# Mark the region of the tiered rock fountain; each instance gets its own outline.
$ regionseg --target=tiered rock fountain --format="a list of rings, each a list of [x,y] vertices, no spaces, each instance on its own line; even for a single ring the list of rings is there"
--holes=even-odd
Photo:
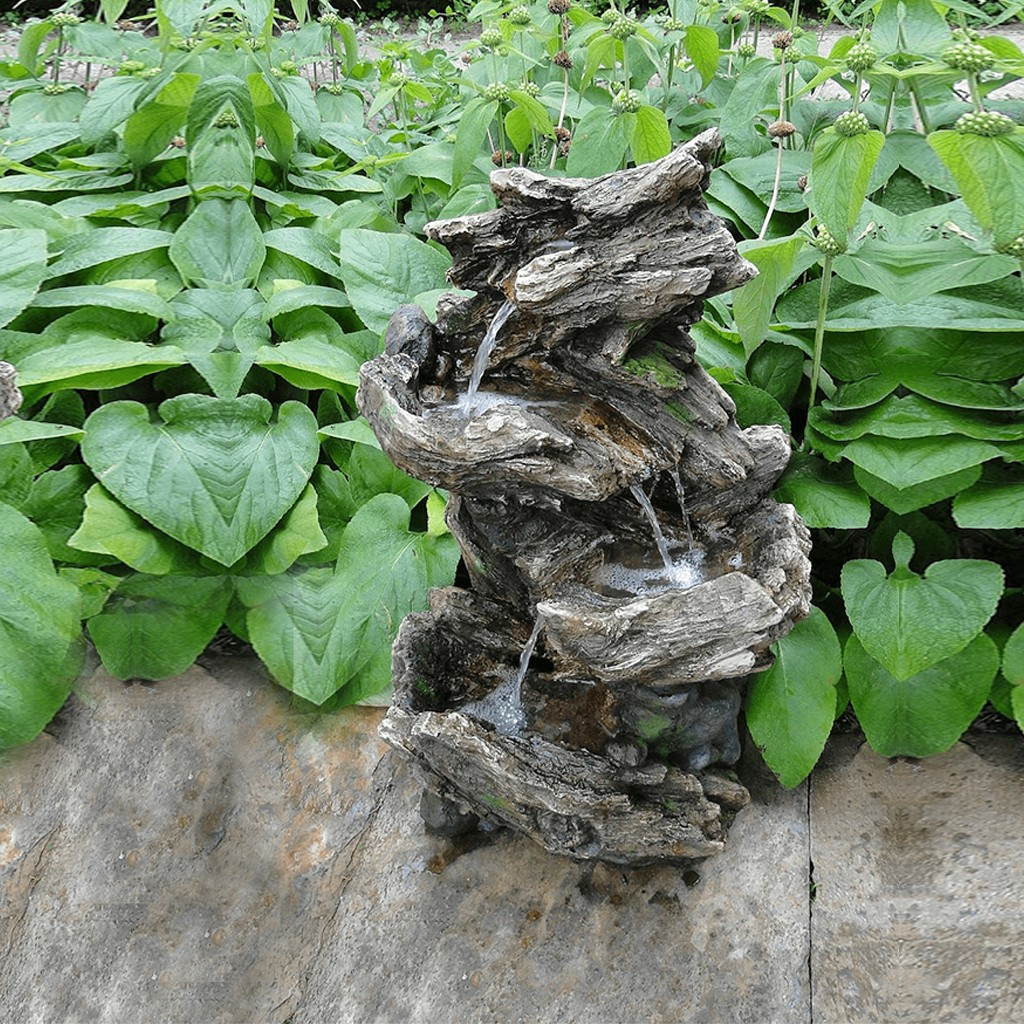
[[[390,457],[408,473],[452,492],[447,520],[462,549],[465,585],[432,591],[431,611],[406,617],[394,648],[395,699],[380,732],[416,763],[427,785],[422,810],[429,826],[451,833],[485,822],[517,828],[556,853],[633,864],[707,856],[723,849],[726,820],[749,796],[728,768],[740,754],[736,722],[745,675],[770,664],[769,646],[809,611],[809,535],[791,507],[771,500],[770,489],[788,461],[789,441],[778,427],[738,428],[731,400],[697,362],[686,328],[702,315],[702,298],[737,287],[755,273],[701,198],[718,134],[710,130],[657,162],[590,181],[547,178],[520,167],[492,173],[498,210],[428,225],[427,232],[454,256],[449,280],[476,295],[443,297],[434,326],[414,305],[397,310],[386,333],[386,352],[363,367],[358,402]]]

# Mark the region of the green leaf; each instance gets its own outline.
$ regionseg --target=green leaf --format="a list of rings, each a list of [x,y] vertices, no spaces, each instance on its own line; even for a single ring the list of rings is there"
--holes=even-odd
[[[582,118],[576,127],[567,161],[567,174],[576,177],[595,177],[617,170],[622,164],[635,130],[637,114],[616,114],[607,108],[594,107]]]
[[[1007,640],[1003,648],[1001,666],[1003,675],[1012,686],[1024,686],[1024,624],[1020,624],[1013,632]]]
[[[842,652],[835,632],[825,613],[813,607],[809,617],[797,623],[791,632],[772,646],[775,661],[772,667],[754,677],[746,701],[746,720],[751,733],[767,763],[783,785],[789,788],[796,786],[809,774],[820,756],[833,725],[836,705],[836,689],[842,670]]]
[[[1011,481],[981,480],[969,488],[958,493],[953,504],[953,517],[957,525],[963,529],[989,529],[1004,530],[1024,528],[1024,486],[1019,479]]]
[[[742,157],[726,161],[722,168],[725,173],[739,184],[754,194],[767,207],[774,190],[778,156],[776,151],[768,151],[749,157]],[[807,209],[807,198],[799,183],[800,177],[809,173],[812,157],[807,151],[783,149],[783,160],[775,209],[782,212],[797,213]]]
[[[305,262],[331,277],[339,277],[339,265],[331,250],[330,241],[323,235],[306,227],[282,227],[265,232],[263,237],[266,246],[285,253]]]
[[[993,231],[993,243],[997,248],[1011,243],[1024,233],[1024,129],[1018,127],[1010,134],[988,137],[949,131],[933,132],[927,140],[952,174],[970,210],[985,229]]]
[[[842,571],[842,591],[848,616],[864,649],[901,682],[962,650],[980,632],[991,617],[1002,594],[1003,572],[995,563],[972,559],[952,559],[931,564],[922,578],[908,568],[914,544],[904,533],[898,533],[892,546],[896,570],[887,577],[884,566],[878,561],[861,559],[848,561]]]
[[[706,87],[714,76],[719,62],[719,43],[717,33],[706,25],[687,25],[684,31],[684,45],[687,56],[701,76],[702,87]]]
[[[82,141],[89,145],[97,143],[133,113],[137,100],[149,88],[145,80],[131,76],[116,76],[99,79],[79,117],[79,125]]]
[[[981,474],[981,467],[975,466],[913,486],[900,489],[856,466],[854,472],[857,482],[870,496],[901,516],[944,500],[968,488],[978,480]]]
[[[452,537],[409,532],[409,507],[396,495],[380,494],[363,506],[346,526],[336,567],[320,567],[237,581],[239,597],[248,608],[247,627],[254,647],[278,683],[302,697],[319,705],[357,677],[360,683],[347,697],[354,701],[385,688],[390,681],[390,650],[400,622],[408,612],[426,609],[428,588],[450,583],[459,556]]]
[[[869,743],[875,751],[885,757],[902,756],[923,757],[939,753],[952,746],[984,706],[998,668],[999,656],[994,642],[982,632],[957,653],[908,676],[897,678],[867,652],[856,634],[850,637],[845,648],[844,666],[852,704]]]
[[[750,382],[771,394],[785,409],[789,407],[793,401],[803,378],[805,355],[802,350],[792,345],[769,342],[760,346],[750,359],[747,369]]]
[[[362,416],[356,419],[326,425],[319,428],[318,435],[322,437],[335,437],[353,441],[357,443],[364,444],[380,449],[381,445],[369,424]]]
[[[894,439],[868,435],[848,444],[842,451],[843,457],[897,490],[902,490],[965,470],[1002,455],[1001,449],[990,443],[957,436],[902,439]]]
[[[654,161],[665,156],[671,151],[672,141],[666,116],[659,108],[643,104],[636,113],[636,122],[630,145],[634,161],[638,165]]]
[[[81,453],[99,481],[122,503],[177,540],[224,565],[232,565],[270,531],[303,492],[317,458],[316,423],[312,411],[297,402],[284,402],[273,422],[271,403],[252,393],[236,399],[220,399],[199,395],[182,395],[163,402],[157,411],[163,422],[151,420],[146,406],[133,402],[117,402],[102,406],[89,417]]]
[[[85,507],[77,529],[67,541],[69,547],[119,560],[138,572],[152,575],[181,574],[190,575],[195,573],[199,563],[194,551],[158,530],[116,500],[100,484],[95,484],[86,491],[84,498]]]
[[[777,98],[780,72],[779,65],[763,58],[753,58],[745,66],[721,111],[721,131],[727,152],[734,157],[754,156],[769,149],[770,145],[765,137],[757,131],[758,115]]]
[[[810,187],[807,195],[811,207],[820,222],[824,224],[840,246],[847,246],[848,232],[856,222],[865,198],[870,177],[885,141],[883,133],[873,130],[861,135],[843,136],[831,128],[822,132],[815,144],[810,175]]]
[[[20,509],[44,534],[51,557],[57,561],[84,564],[107,564],[109,559],[95,558],[70,549],[68,541],[81,520],[84,508],[84,496],[92,481],[92,476],[84,465],[76,464],[58,470],[43,472],[33,482],[30,493]]]
[[[104,227],[81,233],[70,238],[64,246],[61,256],[49,267],[48,278],[55,279],[114,260],[168,247],[172,242],[174,236],[170,232],[150,228],[134,227]]]
[[[126,153],[136,167],[141,168],[159,156],[181,130],[185,122],[189,106],[202,78],[196,73],[176,72],[156,96],[128,118],[125,125],[123,142]]]
[[[505,117],[505,129],[506,137],[518,153],[523,153],[531,146],[533,139],[533,131],[528,117],[522,108],[514,107]]]
[[[254,110],[256,130],[264,139],[267,148],[281,167],[287,170],[294,150],[295,136],[293,121],[264,78],[262,74],[255,72],[246,77]]]
[[[315,145],[320,139],[320,114],[308,80],[304,76],[293,75],[276,80],[276,84],[283,95],[288,113],[295,125],[311,145]]]
[[[445,287],[450,260],[448,255],[410,235],[386,233],[364,229],[343,229],[340,235],[341,277],[354,309],[368,329],[381,333],[397,307],[423,292]]]
[[[194,368],[202,375],[218,398],[235,398],[261,347],[270,340],[271,332],[265,321],[265,305],[258,292],[248,289],[229,293],[205,289],[189,289],[177,297],[172,306],[175,319],[162,330],[163,341],[183,351]]]
[[[744,428],[758,424],[779,424],[786,432],[790,432],[791,426],[788,414],[771,394],[755,386],[735,381],[722,383],[724,390],[729,394],[736,406],[736,419],[740,426]]]
[[[223,621],[232,593],[231,581],[221,577],[151,576],[133,573],[122,581],[106,603],[102,611],[88,620],[89,634],[107,671],[119,678],[163,679],[183,673],[212,639]]]
[[[733,315],[746,353],[748,357],[760,346],[766,336],[776,300],[785,289],[797,255],[806,241],[800,235],[776,241],[752,243],[741,248],[743,256],[757,267],[759,274],[733,293]]]
[[[82,429],[64,424],[43,422],[22,419],[14,416],[0,421],[0,446],[44,439],[61,438],[80,438],[84,433]]]
[[[0,250],[3,254],[3,259],[0,263],[0,327],[6,326],[29,305],[46,276],[47,238],[44,230],[9,228],[0,230]]]
[[[0,535],[5,539],[0,548],[0,688],[0,749],[29,741],[41,731],[65,701],[81,664],[79,613],[80,601],[76,587],[57,576],[42,533],[11,506],[0,502]]]
[[[379,493],[390,493],[403,497],[411,510],[431,491],[430,485],[411,477],[396,467],[380,449],[370,444],[356,444],[344,468],[349,480],[352,499],[357,507],[371,501]]]
[[[869,523],[871,510],[869,497],[854,483],[849,467],[835,467],[816,456],[795,451],[775,491],[776,500],[792,503],[807,525],[813,528],[864,529]]]
[[[244,571],[245,575],[271,575],[286,571],[302,556],[321,551],[327,547],[329,541],[319,526],[317,493],[312,485],[307,485],[301,496],[279,523],[245,558]]]
[[[184,279],[202,287],[237,289],[247,287],[255,281],[266,255],[266,249],[260,228],[247,204],[241,200],[209,199],[199,204],[184,223],[175,233],[169,249],[170,258]]]

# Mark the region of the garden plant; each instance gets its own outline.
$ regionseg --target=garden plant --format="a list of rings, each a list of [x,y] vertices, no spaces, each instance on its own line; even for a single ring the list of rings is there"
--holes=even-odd
[[[276,682],[323,710],[388,695],[391,644],[401,618],[456,575],[458,550],[442,519],[446,496],[392,467],[354,406],[360,364],[378,353],[391,311],[409,301],[430,312],[446,287],[447,253],[422,237],[426,222],[494,208],[488,172],[515,163],[552,175],[587,177],[656,159],[710,125],[724,138],[707,196],[760,276],[707,306],[694,331],[700,359],[735,402],[740,424],[777,423],[792,435],[792,461],[776,492],[814,529],[815,610],[777,645],[775,666],[751,680],[746,711],[749,730],[783,784],[796,785],[815,765],[835,720],[851,706],[871,746],[882,755],[922,757],[950,747],[987,704],[1024,724],[1024,543],[1024,102],[1000,91],[1024,77],[1024,52],[998,29],[1021,5],[928,0],[827,1],[821,6],[849,29],[826,52],[793,6],[684,0],[642,12],[556,0],[520,5],[483,0],[469,11],[465,42],[447,38],[443,20],[363,46],[348,13],[298,0],[157,0],[153,11],[133,15],[125,0],[63,5],[22,25],[16,50],[0,58],[0,358],[16,367],[23,408],[0,425],[0,747],[31,740],[61,707],[82,667],[87,639],[113,675],[156,680],[183,672],[223,628],[251,644]]]

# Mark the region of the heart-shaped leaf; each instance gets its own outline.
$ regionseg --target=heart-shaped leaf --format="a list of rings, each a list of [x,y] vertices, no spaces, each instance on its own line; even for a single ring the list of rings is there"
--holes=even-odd
[[[5,539],[0,548],[0,678],[0,750],[32,739],[50,720],[66,699],[80,664],[79,625],[80,599],[76,587],[57,576],[42,534],[31,522],[9,505],[0,502],[0,535]]]
[[[152,576],[134,573],[120,583],[101,612],[88,620],[89,632],[106,669],[119,678],[162,679],[184,672],[212,639],[223,620],[232,592],[231,581],[224,577]]]
[[[451,583],[459,552],[451,535],[437,536],[409,531],[410,508],[402,498],[392,494],[379,494],[357,511],[343,533],[336,568],[322,567],[237,580],[238,595],[249,609],[246,620],[251,642],[278,682],[298,695],[320,705],[346,684],[359,685],[344,696],[353,702],[386,687],[390,681],[390,648],[402,618],[409,612],[426,608],[428,588]]]
[[[914,549],[913,541],[900,531],[892,544],[896,568],[888,577],[881,562],[863,559],[849,561],[842,570],[842,591],[848,616],[864,650],[900,682],[963,650],[979,634],[995,610],[1003,590],[1003,571],[993,562],[971,559],[953,559],[933,563],[921,577],[908,568]]]
[[[807,776],[820,756],[832,728],[836,707],[836,686],[842,672],[841,648],[831,623],[819,609],[812,608],[810,616],[799,623],[772,648],[777,658],[771,668],[755,676],[747,699],[746,712],[748,726],[766,761],[785,787],[795,786]]]
[[[902,679],[896,678],[867,653],[856,635],[851,636],[846,645],[844,664],[852,703],[870,745],[878,753],[887,757],[899,755],[922,757],[938,753],[953,745],[985,704],[999,664],[998,650],[988,635],[980,634],[956,654]]]
[[[82,446],[83,458],[109,492],[157,528],[224,565],[230,566],[269,532],[299,497],[318,458],[317,423],[311,410],[297,402],[284,402],[273,420],[271,403],[252,393],[231,400],[191,394],[166,400],[158,409],[159,420],[152,420],[146,407],[136,402],[118,402],[99,408],[86,423],[86,437]]]

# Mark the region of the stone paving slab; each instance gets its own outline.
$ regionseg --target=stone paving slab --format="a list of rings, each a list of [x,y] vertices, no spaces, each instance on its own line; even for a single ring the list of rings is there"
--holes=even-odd
[[[812,1018],[815,1024],[858,1024],[889,1021],[928,1024],[1012,1024],[1024,1020],[1024,977],[1020,968],[1024,932],[1024,744],[1019,736],[976,736],[939,756],[919,761],[881,758],[851,736],[833,738],[811,784],[811,849],[815,895],[812,910]]]
[[[119,1024],[335,1022],[461,1024],[465,1022],[744,1022],[798,1024],[809,1020],[808,838],[805,789],[787,793],[753,776],[754,803],[738,814],[726,854],[691,868],[623,869],[579,864],[548,855],[529,841],[502,831],[461,845],[425,835],[418,817],[419,785],[375,737],[380,711],[356,708],[330,717],[296,713],[288,694],[268,683],[256,661],[221,658],[157,686],[126,686],[101,672],[86,681],[49,732],[0,763],[0,1023]]]

